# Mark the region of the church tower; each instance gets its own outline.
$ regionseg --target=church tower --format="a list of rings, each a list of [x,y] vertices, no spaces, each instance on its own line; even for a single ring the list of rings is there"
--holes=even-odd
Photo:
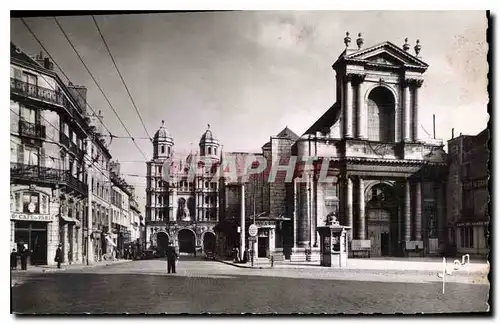
[[[165,127],[165,123],[163,120],[160,127],[155,133],[152,141],[153,143],[153,156],[152,160],[146,163],[147,167],[146,222],[167,222],[169,214],[168,208],[169,208],[168,190],[169,184],[164,178],[164,169],[166,162],[170,160],[174,152],[174,141],[172,137]]]

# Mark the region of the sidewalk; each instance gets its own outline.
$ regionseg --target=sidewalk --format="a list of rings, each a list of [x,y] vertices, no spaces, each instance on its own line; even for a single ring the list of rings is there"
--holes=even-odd
[[[133,260],[123,259],[112,261],[102,261],[93,263],[88,265],[79,263],[69,264],[62,264],[60,269],[55,265],[28,266],[27,270],[23,271],[18,268],[17,270],[11,270],[11,274],[32,273],[57,272],[69,270],[76,270],[83,269],[92,268],[117,264],[129,262]]]
[[[378,271],[402,271],[425,272],[433,272],[442,271],[443,267],[443,258],[378,258],[362,259],[350,258],[347,262],[347,266],[343,268],[330,268],[320,266],[319,262],[301,262],[279,261],[274,262],[274,269],[315,269],[347,270]],[[460,272],[471,274],[487,274],[491,268],[486,261],[471,260],[468,266],[461,266]],[[259,269],[272,269],[270,260],[264,259],[254,263],[253,268],[250,262],[245,264],[241,263],[235,263],[232,261],[216,259],[217,261],[240,268]],[[452,270],[454,266],[453,259],[447,259],[447,269]]]

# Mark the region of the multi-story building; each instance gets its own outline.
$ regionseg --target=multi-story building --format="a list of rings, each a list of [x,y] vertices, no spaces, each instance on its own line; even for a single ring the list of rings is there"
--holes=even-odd
[[[81,224],[84,219],[84,207],[88,192],[85,175],[87,167],[85,162],[86,146],[86,139],[91,130],[77,101],[63,82],[53,70],[53,63],[41,54],[35,58],[31,58],[11,43],[11,100],[10,105],[11,139],[11,249],[24,245],[31,251],[31,264],[53,264],[57,245],[62,244],[63,262],[82,262],[82,238]]]
[[[193,253],[197,250],[214,250],[216,242],[214,229],[219,217],[218,209],[219,187],[218,183],[210,181],[215,174],[217,163],[219,159],[219,144],[209,127],[200,139],[198,152],[189,154],[187,158],[183,159],[174,157],[174,141],[162,122],[162,126],[155,134],[153,140],[153,159],[147,163],[146,242],[147,248],[157,248],[163,250],[170,240],[179,248],[180,253]],[[214,167],[204,167],[210,164]]]
[[[141,239],[141,221],[142,217],[141,212],[138,201],[134,188],[130,188],[131,195],[130,200],[130,222],[131,242],[135,244],[139,244],[139,246],[142,246]]]
[[[461,135],[448,141],[448,176],[447,199],[448,241],[449,253],[485,255],[489,252],[487,241],[489,217],[488,206],[490,197],[488,186],[489,177],[488,164],[490,154],[488,146],[490,130],[486,129],[474,136],[466,135]]]
[[[111,162],[111,180],[112,184],[111,197],[111,223],[112,233],[111,237],[121,255],[123,255],[123,251],[127,244],[131,243],[131,231],[130,227],[131,223],[131,216],[130,201],[132,194],[130,187],[124,179],[120,177],[120,165],[116,162]]]

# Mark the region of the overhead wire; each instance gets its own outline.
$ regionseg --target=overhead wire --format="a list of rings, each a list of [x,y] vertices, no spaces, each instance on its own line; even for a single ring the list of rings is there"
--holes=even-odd
[[[57,17],[53,17],[54,20],[66,39],[77,56],[102,94],[112,110],[123,127],[126,131],[129,136],[136,147],[143,156],[147,162],[148,159],[135,140],[135,139],[131,134],[129,130],[124,123],[113,106],[101,87],[88,67],[76,48],[72,42],[62,26],[58,21]]]
[[[95,24],[97,30],[103,42],[116,69],[131,101],[139,118],[144,129],[148,137],[151,142],[153,141],[145,125],[141,115],[139,111],[124,79],[117,65],[115,60],[105,39],[94,16],[92,14],[92,18]]]

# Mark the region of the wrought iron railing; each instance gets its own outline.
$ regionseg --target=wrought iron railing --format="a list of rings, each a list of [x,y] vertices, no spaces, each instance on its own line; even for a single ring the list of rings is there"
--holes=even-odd
[[[87,194],[88,186],[84,183],[76,178],[68,171],[34,165],[30,165],[19,163],[11,163],[11,178],[14,179],[34,181],[55,183],[68,186],[70,188],[77,191],[82,194]]]
[[[43,139],[46,137],[46,128],[44,125],[33,123],[28,122],[24,120],[20,120],[19,123],[19,134],[22,136],[28,136]]]
[[[11,78],[11,91],[19,93],[26,96],[49,102],[55,104],[63,106],[69,106],[67,100],[64,96],[62,92],[57,92],[51,89],[46,88],[19,80]]]

